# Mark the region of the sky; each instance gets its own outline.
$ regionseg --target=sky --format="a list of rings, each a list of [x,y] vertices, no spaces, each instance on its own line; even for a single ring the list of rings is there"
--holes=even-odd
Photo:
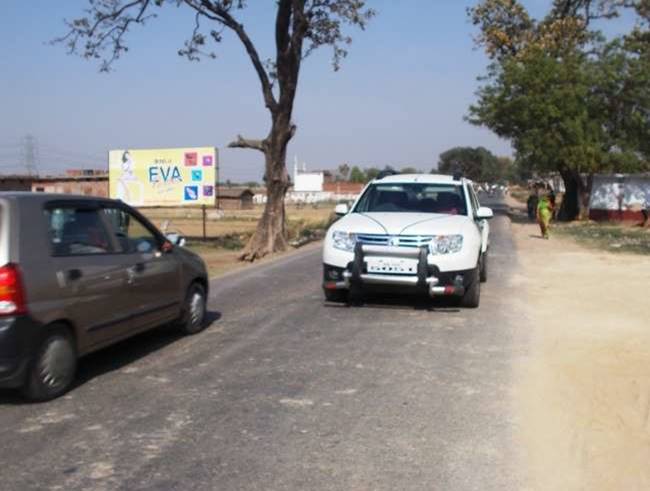
[[[193,28],[193,17],[185,7],[166,6],[144,27],[134,27],[128,38],[129,50],[108,74],[99,72],[99,63],[68,55],[63,45],[50,46],[49,41],[65,33],[63,20],[80,16],[88,0],[2,0],[0,15],[0,145],[0,174],[23,172],[24,136],[33,134],[39,172],[55,173],[70,168],[106,168],[109,149],[205,146],[218,147],[221,181],[262,181],[264,156],[258,151],[225,148],[239,134],[252,138],[264,138],[270,127],[270,119],[262,99],[259,82],[242,45],[227,31],[223,42],[214,47],[218,59],[191,63],[177,54]],[[353,42],[339,72],[332,71],[330,48],[322,48],[303,62],[293,118],[298,130],[288,149],[288,165],[296,158],[310,170],[334,169],[339,165],[414,167],[427,172],[436,166],[439,154],[454,146],[484,146],[498,155],[512,155],[510,144],[485,129],[472,126],[463,120],[489,60],[472,42],[476,32],[466,16],[466,8],[477,2],[470,0],[368,0],[378,14],[364,31],[349,29]],[[270,0],[249,0],[249,6],[239,16],[263,59],[273,57],[274,2]],[[524,0],[532,16],[543,16],[552,0]],[[622,18],[607,28],[615,30],[630,20]]]

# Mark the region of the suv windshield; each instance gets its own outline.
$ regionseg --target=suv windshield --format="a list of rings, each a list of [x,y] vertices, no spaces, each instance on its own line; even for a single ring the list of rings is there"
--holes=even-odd
[[[458,184],[397,183],[378,183],[370,186],[363,195],[353,211],[358,213],[371,212],[411,212],[449,214],[467,214],[467,208],[462,185]]]

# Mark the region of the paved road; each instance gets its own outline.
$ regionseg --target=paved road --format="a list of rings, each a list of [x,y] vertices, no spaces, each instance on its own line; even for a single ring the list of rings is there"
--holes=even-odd
[[[500,215],[493,220],[493,245],[489,279],[479,310],[458,310],[444,303],[429,304],[407,298],[384,301],[375,298],[363,307],[348,308],[322,302],[320,252],[318,247],[214,281],[211,297],[213,325],[202,334],[184,339],[164,332],[152,332],[91,356],[82,362],[79,386],[63,399],[44,404],[25,404],[11,392],[0,392],[0,488],[7,489],[350,490],[374,489],[397,490],[504,490],[521,488],[511,409],[512,363],[523,345],[508,299],[517,293],[507,283],[516,267],[508,219]]]

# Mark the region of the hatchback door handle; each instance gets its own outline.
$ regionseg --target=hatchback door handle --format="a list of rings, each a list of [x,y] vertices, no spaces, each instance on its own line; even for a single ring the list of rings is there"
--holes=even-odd
[[[72,269],[67,272],[68,279],[72,281],[79,280],[83,275],[82,271],[79,269]]]

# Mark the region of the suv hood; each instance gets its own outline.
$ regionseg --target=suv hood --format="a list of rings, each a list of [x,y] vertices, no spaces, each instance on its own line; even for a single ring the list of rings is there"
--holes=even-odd
[[[336,222],[332,228],[352,233],[400,235],[424,235],[459,234],[469,219],[466,215],[455,215],[424,213],[378,212],[370,212],[368,213],[349,213]]]

